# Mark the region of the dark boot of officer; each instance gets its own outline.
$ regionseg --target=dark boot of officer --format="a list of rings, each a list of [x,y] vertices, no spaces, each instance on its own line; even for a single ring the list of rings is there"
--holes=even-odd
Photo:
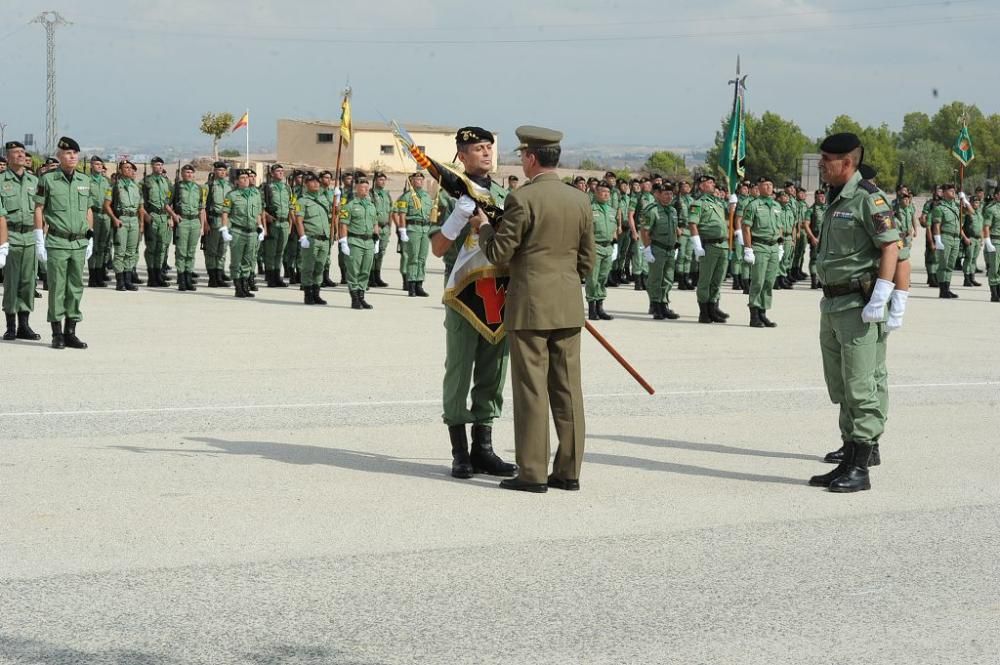
[[[950,286],[950,282],[939,282],[939,298],[944,299],[955,299],[959,297],[958,295],[951,291]]]
[[[126,291],[137,291],[138,287],[134,281],[133,277],[134,271],[128,271],[123,274],[123,278]]]
[[[52,338],[51,347],[55,349],[61,349],[65,348],[65,342],[63,334],[61,322],[51,322]]]
[[[494,453],[492,442],[492,427],[487,425],[472,424],[472,445],[470,459],[474,474],[475,473],[497,476],[512,477],[516,475],[517,468],[515,464],[507,463]]]
[[[661,303],[652,303],[652,314],[654,320],[662,320],[666,318],[664,310],[665,310],[665,305]]]
[[[1000,302],[1000,286],[991,286],[991,302]]]
[[[596,301],[596,312],[599,319],[604,320],[612,320],[615,318],[606,312],[603,307],[604,299]]]
[[[307,287],[303,289],[304,305],[313,305],[317,304],[314,296],[312,287]]]
[[[195,285],[195,278],[194,273],[190,272],[185,273],[187,284],[187,291],[195,291],[198,289]]]
[[[699,307],[699,314],[698,323],[713,323],[713,319],[709,313],[709,303],[698,303]]]
[[[829,491],[837,493],[849,493],[871,489],[869,473],[869,463],[873,448],[873,444],[853,441],[850,453],[844,463],[845,467],[842,473],[829,482]]]
[[[416,282],[404,280],[405,287],[407,291],[408,297],[416,297],[415,286],[416,286]]]
[[[374,309],[373,305],[368,303],[365,298],[365,291],[361,290],[358,293],[358,298],[362,309],[369,310]]]
[[[765,327],[763,323],[760,318],[760,310],[755,307],[750,307],[750,318],[749,327],[760,328]]]
[[[360,301],[359,292],[352,290],[350,291],[351,301],[351,308],[358,310],[363,309]]]
[[[719,307],[718,302],[712,302],[710,304],[712,312],[715,317],[723,319],[720,321],[716,322],[724,322],[729,319],[729,314],[722,311]]]
[[[414,290],[414,294],[419,297],[429,297],[429,294],[422,288],[423,280],[420,281],[414,282],[415,285]]]
[[[451,442],[453,459],[451,475],[456,478],[467,479],[472,477],[474,472],[469,453],[469,445],[465,425],[454,425],[448,427]]]
[[[320,286],[314,285],[312,289],[314,304],[319,305],[325,305],[328,303],[320,296]]]
[[[845,442],[843,446],[839,449],[829,453],[825,456],[823,462],[830,463],[840,464],[846,459],[850,448],[850,444]],[[869,467],[880,465],[879,443],[875,443],[872,450],[871,456],[869,460]]]
[[[88,345],[77,337],[76,332],[76,328],[77,322],[66,318],[64,326],[64,341],[67,348],[86,349]]]
[[[600,320],[597,312],[597,305],[596,301],[588,301],[588,319],[592,321]]]
[[[772,328],[777,327],[777,324],[769,319],[766,315],[766,310],[763,309],[759,309],[759,316],[761,320],[767,328]]]
[[[15,314],[11,313],[5,313],[6,325],[6,330],[3,336],[3,341],[12,341],[16,339],[17,333],[17,329],[15,321]]]

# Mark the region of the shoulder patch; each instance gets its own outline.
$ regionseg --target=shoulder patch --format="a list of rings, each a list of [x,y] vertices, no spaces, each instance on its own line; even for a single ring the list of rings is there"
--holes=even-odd
[[[350,211],[346,209],[342,209],[339,215],[340,219],[349,219],[350,215]]]
[[[866,180],[861,180],[859,183],[859,187],[865,191],[872,194],[876,193],[880,191],[878,187],[874,184]]]
[[[872,219],[876,234],[881,234],[893,228],[895,224],[892,214],[876,213],[872,215]]]

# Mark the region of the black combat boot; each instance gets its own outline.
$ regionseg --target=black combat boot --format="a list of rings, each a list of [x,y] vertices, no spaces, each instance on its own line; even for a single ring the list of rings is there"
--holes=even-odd
[[[227,277],[225,269],[218,269],[217,272],[218,278],[218,282],[220,287],[227,288],[232,285],[231,280]]]
[[[325,305],[328,303],[320,296],[320,286],[316,285],[312,286],[313,298],[316,305]]]
[[[298,270],[294,270],[291,277],[289,280],[289,284],[301,284],[301,272]]]
[[[408,297],[416,297],[415,287],[417,282],[409,281],[405,281],[406,288]]]
[[[762,309],[759,309],[759,316],[761,320],[767,328],[773,328],[777,327],[777,324],[769,319],[766,315],[766,310]]]
[[[256,292],[259,290],[256,281],[256,275],[252,273],[250,277],[246,278],[247,286],[248,290],[252,292]]]
[[[829,463],[835,463],[839,464],[843,462],[847,459],[848,452],[850,448],[850,444],[845,442],[843,446],[839,449],[829,453],[825,456],[823,461]],[[880,461],[879,443],[874,443],[868,465],[870,467],[876,466],[880,465]]]
[[[814,274],[812,275],[811,276],[811,281],[810,288],[815,290],[819,288],[818,276]]]
[[[472,424],[472,445],[470,459],[474,473],[486,474],[495,476],[512,477],[516,475],[518,467],[514,464],[504,462],[500,457],[495,454],[492,444],[492,426]]]
[[[374,309],[373,305],[369,304],[365,299],[365,291],[361,290],[358,292],[358,296],[362,309],[369,310]]]
[[[51,322],[52,338],[51,347],[55,349],[61,349],[65,348],[65,341],[62,330],[62,326],[60,322]]]
[[[742,277],[739,275],[734,275],[732,279],[732,290],[738,291],[742,289]]]
[[[382,279],[381,274],[381,269],[377,269],[379,270],[374,271],[374,286],[381,288],[387,287],[390,285]]]
[[[187,282],[187,291],[196,291],[197,289],[194,283],[195,280],[194,273],[190,272],[185,273]]]
[[[456,425],[448,427],[451,442],[453,459],[451,475],[456,478],[467,479],[473,477],[474,471],[470,458],[469,451],[469,445],[465,425]]]
[[[357,310],[363,309],[360,300],[359,293],[354,290],[350,290],[351,304],[351,308]]]
[[[171,283],[167,276],[167,268],[162,268],[158,270],[158,275],[161,287],[167,287],[171,286]]]
[[[709,313],[709,303],[698,303],[699,307],[699,315],[698,322],[708,324],[713,323],[713,319]]]
[[[679,318],[679,315],[671,309],[670,309],[668,304],[664,303],[660,307],[665,318],[669,320],[675,320]]]
[[[850,455],[845,461],[845,467],[842,473],[829,482],[829,491],[837,493],[849,493],[871,489],[869,473],[869,463],[873,448],[873,444],[853,441]]]
[[[755,307],[750,307],[750,318],[749,327],[760,328],[765,327],[763,323],[760,318],[760,310]]]
[[[77,337],[76,332],[76,328],[77,322],[66,318],[64,326],[64,339],[65,345],[69,348],[82,349],[86,349],[88,345]]]
[[[265,286],[269,288],[275,288],[274,275],[275,271],[266,268],[265,273]]]
[[[612,320],[615,318],[606,312],[603,307],[604,299],[596,301],[596,311],[599,319],[604,320]]]
[[[991,302],[1000,302],[1000,286],[991,286]]]
[[[636,276],[634,284],[634,291],[645,291],[645,279],[644,275],[640,274]]]
[[[6,330],[2,338],[5,341],[14,341],[17,337],[17,327],[15,322],[16,316],[12,313],[5,313],[6,325]]]
[[[236,278],[233,283],[234,291],[234,296],[237,298],[245,298],[248,296],[244,294],[242,279]]]
[[[948,282],[941,283],[941,286],[943,286],[945,293],[945,297],[949,299],[956,299],[960,297],[950,289],[950,281]]]
[[[419,297],[429,297],[429,295],[423,288],[423,280],[415,282],[414,294]]]
[[[209,281],[207,285],[210,288],[217,288],[220,286],[217,275],[217,270],[209,268],[207,271],[209,277]]]
[[[256,296],[251,292],[257,290],[256,286],[253,282],[253,277],[242,277],[243,287],[245,297],[253,298]]]
[[[177,285],[178,291],[184,291],[188,290],[187,288],[186,273],[178,273],[177,278]]]
[[[98,283],[96,275],[96,271],[91,267],[88,271],[88,280],[87,287],[97,287]]]
[[[652,314],[654,320],[662,320],[666,318],[664,313],[665,305],[661,303],[652,303]]]
[[[729,314],[722,311],[719,307],[718,302],[711,303],[711,308],[715,316],[722,319],[722,323],[729,319]]]
[[[592,321],[600,320],[598,315],[596,307],[597,305],[596,301],[588,301],[588,319]]]
[[[321,286],[329,288],[337,285],[330,278],[330,269],[326,268],[323,272]]]
[[[982,284],[975,280],[974,274],[970,275],[969,274],[969,279],[971,287],[980,287],[983,285]]]
[[[288,288],[288,283],[283,280],[280,269],[276,269],[272,271],[274,279],[274,288]]]
[[[140,285],[144,284],[144,280],[142,280],[139,276],[136,268],[131,268],[131,282],[136,285]]]
[[[969,287],[973,286],[972,281],[972,275],[968,274],[964,274],[963,288],[964,287]]]
[[[303,301],[305,305],[313,305],[317,304],[314,296],[312,286],[307,286],[302,290],[304,299]]]
[[[745,295],[749,295],[750,289],[750,281],[749,279],[745,279],[744,281],[743,279],[742,289],[742,293]]]

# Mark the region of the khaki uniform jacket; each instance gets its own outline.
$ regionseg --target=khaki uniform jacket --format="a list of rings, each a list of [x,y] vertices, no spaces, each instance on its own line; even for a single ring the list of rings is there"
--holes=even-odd
[[[588,195],[565,184],[553,173],[543,173],[508,195],[499,229],[485,224],[480,228],[479,242],[487,258],[496,265],[509,265],[510,279],[506,298],[504,319],[507,330],[548,330],[583,327],[584,311],[581,281],[592,271],[596,256],[591,205]]]

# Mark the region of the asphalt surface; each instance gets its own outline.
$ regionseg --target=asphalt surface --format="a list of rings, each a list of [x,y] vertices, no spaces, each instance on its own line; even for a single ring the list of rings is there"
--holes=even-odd
[[[673,294],[680,321],[655,322],[645,315],[645,296],[628,288],[611,289],[605,308],[618,318],[598,326],[658,390],[650,398],[592,339],[583,340],[588,447],[579,491],[529,495],[498,490],[494,479],[453,480],[439,402],[444,348],[439,264],[424,283],[432,298],[406,298],[391,254],[385,276],[396,288],[373,290],[373,312],[352,312],[344,286],[328,292],[329,307],[304,307],[297,289],[261,289],[253,301],[233,299],[229,290],[200,288],[194,293],[143,288],[134,294],[87,289],[80,333],[89,350],[50,350],[42,300],[33,322],[42,342],[0,343],[0,664],[334,663],[338,664],[487,663],[1000,664],[1000,407],[1000,366],[993,354],[1000,309],[982,289],[957,288],[959,301],[939,301],[917,270],[904,328],[890,340],[891,414],[871,492],[838,496],[805,485],[807,477],[830,469],[819,458],[837,445],[836,412],[824,392],[818,348],[818,293],[802,287],[776,294],[773,331],[747,328],[746,297],[726,289],[721,307],[732,314],[729,325],[698,325],[693,291]],[[509,402],[493,436],[502,456],[514,457]]]

